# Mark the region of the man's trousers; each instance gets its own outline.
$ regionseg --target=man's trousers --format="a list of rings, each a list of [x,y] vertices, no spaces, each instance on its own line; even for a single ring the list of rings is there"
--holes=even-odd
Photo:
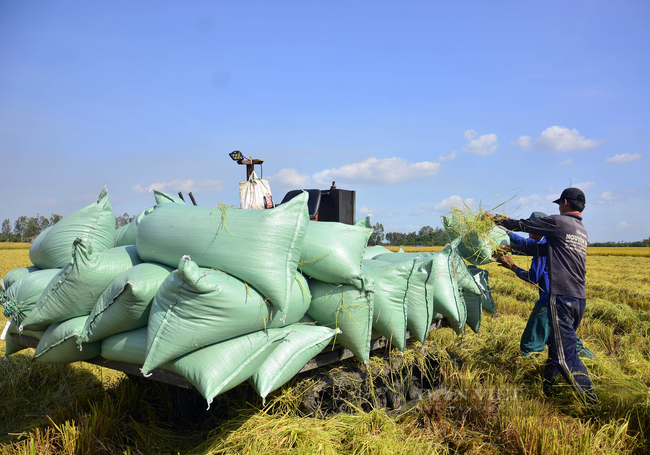
[[[571,297],[551,294],[548,306],[549,330],[549,357],[545,368],[543,385],[544,393],[548,395],[557,375],[562,375],[569,384],[573,386],[577,393],[588,401],[592,403],[597,401],[597,396],[586,368],[578,356],[576,331],[583,317],[586,306],[586,299],[579,299]]]

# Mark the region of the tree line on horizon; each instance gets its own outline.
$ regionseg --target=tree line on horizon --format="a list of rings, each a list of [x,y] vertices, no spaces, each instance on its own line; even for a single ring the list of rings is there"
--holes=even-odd
[[[381,223],[377,223],[373,226],[374,230],[368,241],[369,246],[379,245],[408,246],[444,246],[450,241],[446,233],[441,227],[425,226],[411,233],[391,232],[386,233]],[[2,228],[0,234],[0,242],[30,242],[44,230],[60,221],[63,217],[53,212],[49,218],[37,213],[34,217],[21,216],[12,224],[10,219],[5,219],[2,223]],[[589,246],[600,247],[650,247],[650,237],[641,241],[627,242],[599,242],[589,243]],[[116,216],[116,229],[129,223],[136,217],[125,213],[120,216]]]
[[[445,231],[439,227],[433,228],[429,226],[422,227],[419,231],[410,233],[394,232],[385,233],[382,223],[376,223],[373,227],[374,229],[373,234],[369,237],[368,246],[387,244],[405,246],[445,246],[449,241],[448,237]]]
[[[55,225],[64,217],[58,214],[52,213],[49,218],[43,215],[38,214],[32,217],[20,216],[12,225],[11,220],[7,218],[2,222],[2,226],[0,234],[0,242],[30,242],[43,231],[49,227]],[[134,219],[134,216],[130,216],[127,212],[120,216],[116,216],[116,229],[129,223]]]

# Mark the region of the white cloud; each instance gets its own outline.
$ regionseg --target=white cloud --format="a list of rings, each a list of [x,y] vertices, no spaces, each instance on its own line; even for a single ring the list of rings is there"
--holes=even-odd
[[[609,205],[613,204],[619,200],[620,200],[620,196],[615,196],[611,191],[607,191],[602,193],[599,197],[596,202],[599,204]]]
[[[451,160],[456,156],[454,151],[450,155],[441,157],[435,162],[424,161],[416,163],[412,163],[397,157],[381,159],[372,157],[358,163],[347,164],[337,168],[327,169],[312,175],[300,174],[294,169],[282,169],[276,174],[267,178],[272,186],[276,185],[281,188],[304,188],[311,186],[329,185],[335,180],[338,188],[343,188],[353,183],[386,184],[395,184],[427,177],[433,177],[437,175],[441,167],[439,161]],[[374,210],[375,215],[380,212],[378,210]]]
[[[358,209],[358,213],[362,216],[372,216],[372,214],[367,206],[363,206]]]
[[[281,169],[278,173],[268,178],[270,184],[278,183],[281,187],[296,188],[304,188],[308,186],[311,180],[311,179],[308,175],[299,173],[293,168],[289,169]]]
[[[571,130],[568,128],[560,126],[552,126],[543,131],[541,135],[535,142],[534,146],[536,150],[567,151],[576,151],[585,150],[599,146],[603,140],[586,139],[583,135],[582,137],[576,129]]]
[[[513,145],[518,146],[525,149],[529,148],[533,145],[531,143],[532,137],[530,136],[522,136],[517,139],[517,140],[510,143],[510,145]]]
[[[576,187],[580,189],[584,192],[585,192],[597,185],[595,184],[597,183],[589,181],[587,182],[583,182],[572,185],[574,187]]]
[[[499,144],[496,143],[497,139],[497,135],[493,133],[482,135],[477,138],[471,140],[467,146],[463,147],[463,151],[474,154],[483,155],[487,155],[491,154],[495,152]],[[475,138],[476,134],[468,135],[466,131],[465,136],[468,140],[470,136]],[[474,130],[468,130],[477,134]]]
[[[440,169],[441,165],[437,162],[430,162],[426,161],[415,163],[410,163],[404,159],[395,157],[392,158],[380,159],[372,157],[361,162],[345,165],[339,168],[331,169],[327,169],[312,176],[313,181],[319,184],[327,184],[337,180],[343,180],[346,184],[353,183],[386,184],[391,184],[400,183],[417,179],[436,176]]]
[[[446,156],[442,155],[435,161],[439,162],[450,161],[456,158],[457,154],[457,153],[454,149],[450,154]]]
[[[628,223],[624,221],[621,221],[617,223],[617,229],[625,229],[633,226],[633,225]]]
[[[358,209],[358,213],[363,217],[369,216],[373,217],[373,216],[381,214],[385,211],[385,208],[380,208],[378,209],[374,208],[370,208],[366,206],[363,206]]]
[[[443,200],[434,206],[434,210],[448,210],[455,206],[462,209],[466,206],[473,210],[476,208],[476,204],[475,200],[471,198],[467,199],[463,199],[463,197],[457,195],[453,195]]]
[[[565,166],[573,164],[573,160],[569,158],[569,159],[564,160],[559,163],[560,166]]]
[[[523,197],[519,198],[518,203],[521,207],[524,207],[529,206],[532,204],[538,203],[544,200],[541,196],[537,195],[529,195],[531,196]]]
[[[207,179],[202,181],[195,181],[190,179],[185,181],[177,180],[173,180],[169,182],[159,182],[153,183],[144,188],[139,184],[132,187],[132,191],[136,193],[145,193],[155,190],[175,194],[179,192],[193,192],[200,193],[208,191],[220,191],[223,187],[222,182],[220,181]]]
[[[474,139],[478,136],[478,132],[475,131],[470,129],[465,131],[464,135],[467,140],[470,141]]]
[[[196,182],[196,187],[194,191],[198,193],[209,191],[215,191],[217,192],[223,190],[223,181],[207,179],[205,180]]]
[[[625,153],[623,154],[618,154],[613,157],[610,157],[606,158],[606,162],[615,163],[626,163],[640,159],[642,155],[638,153],[631,154]]]

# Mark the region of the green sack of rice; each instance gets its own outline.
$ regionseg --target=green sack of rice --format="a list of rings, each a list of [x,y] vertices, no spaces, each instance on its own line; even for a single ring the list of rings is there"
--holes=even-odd
[[[73,250],[72,246],[75,239],[81,238],[96,251],[112,248],[115,243],[115,217],[105,188],[99,195],[98,201],[78,211],[64,217],[57,223],[49,227],[39,234],[30,247],[29,256],[33,265],[42,269],[57,268],[63,268],[71,261]]]
[[[160,366],[161,369],[171,371],[187,379],[202,395],[208,401],[208,407],[216,396],[244,382],[258,371],[268,358],[292,330],[288,327],[255,332],[204,347]],[[105,359],[138,365],[143,363],[147,342],[146,328],[142,328],[109,336],[101,342],[101,354]],[[151,376],[154,380],[159,373],[157,369]]]
[[[478,333],[481,325],[482,317],[481,296],[471,294],[461,293],[461,296],[465,303],[467,311],[467,316],[466,323],[474,333]]]
[[[115,246],[136,245],[137,233],[137,228],[144,217],[152,212],[155,208],[155,206],[146,209],[139,213],[130,223],[125,226],[122,226],[116,230]],[[153,190],[154,195],[156,202],[156,206],[165,203],[173,203],[186,204],[180,197],[166,193],[157,190]]]
[[[415,260],[393,264],[375,260],[364,260],[364,275],[373,281],[373,329],[386,338],[391,344],[403,352],[406,346],[407,318],[407,298],[408,282],[415,265]]]
[[[222,207],[214,208],[167,203],[159,205],[154,211],[143,219],[138,228],[136,245],[138,253],[144,262],[156,262],[176,267],[182,257],[188,254],[200,267],[215,268],[234,276],[252,286],[283,312],[287,309],[309,219],[307,208],[307,194],[306,192],[271,210],[251,210]]]
[[[80,346],[77,345],[76,340],[79,334],[84,327],[87,316],[82,316],[51,324],[45,332],[40,340],[33,357],[35,361],[43,363],[53,363],[57,364],[78,362],[91,359],[101,354],[101,342],[86,343]]]
[[[155,207],[151,207],[144,210],[137,215],[131,222],[124,226],[118,228],[115,233],[115,247],[131,245],[136,245],[137,231],[139,225],[144,217],[153,211]]]
[[[309,222],[302,246],[300,262],[300,269],[306,276],[325,282],[339,284],[349,284],[361,289],[363,285],[361,274],[362,262],[368,240],[373,230],[362,227],[336,222]]]
[[[456,253],[453,248],[446,248],[443,250],[435,253],[432,257],[432,270],[434,305],[434,311],[444,316],[448,321],[450,326],[457,334],[461,333],[466,322],[467,318],[467,311],[465,303],[462,297],[457,279],[456,266],[457,262]]]
[[[114,247],[135,244],[130,242],[131,233],[127,235],[127,231],[132,227],[131,223],[118,227],[115,232],[115,240]]]
[[[178,196],[170,194],[157,190],[153,190],[155,200],[157,205],[168,203],[186,204],[185,201]]]
[[[481,291],[480,300],[482,309],[491,313],[496,313],[497,311],[494,299],[491,293],[489,282],[489,271],[473,266],[469,266],[468,269],[473,276],[477,284]]]
[[[459,251],[462,256],[474,265],[484,265],[493,262],[493,255],[495,250],[498,246],[511,244],[509,238],[503,230],[495,225],[490,232],[484,233],[480,233],[475,231],[465,234],[459,245]]]
[[[3,332],[4,337],[0,337],[0,340],[4,340],[6,344],[5,351],[5,358],[10,355],[28,348],[23,344],[25,343],[19,344],[13,342],[14,335],[20,339],[24,337],[30,337],[39,340],[43,337],[44,331],[34,331],[26,330],[21,333],[18,330],[18,326],[13,320],[8,320],[5,328],[6,332]]]
[[[371,259],[387,262],[395,263],[400,262],[404,262],[416,260],[423,260],[435,254],[434,252],[403,252],[399,254],[396,254],[392,252],[384,253],[376,255]]]
[[[147,339],[147,326],[140,328],[115,334],[107,337],[100,341],[101,347],[101,356],[105,359],[111,361],[123,362],[141,366],[144,362],[146,357]]]
[[[450,258],[452,259],[455,274],[459,288],[461,297],[465,305],[467,313],[466,324],[471,328],[474,333],[478,333],[482,318],[482,308],[481,303],[484,298],[483,293],[483,289],[465,261],[461,256],[458,247],[462,239],[458,238],[445,247],[452,250]]]
[[[13,269],[6,273],[4,277],[0,281],[0,291],[4,290],[5,291],[17,280],[27,274],[40,270],[38,267],[32,266],[17,268]]]
[[[308,281],[312,297],[312,301],[307,313],[318,325],[341,330],[340,334],[336,335],[335,342],[350,350],[358,359],[367,364],[369,358],[374,307],[373,309],[372,294],[366,290],[360,290],[351,285],[327,283],[314,279]]]
[[[57,269],[49,269],[41,270],[40,269],[24,275],[14,282],[5,293],[5,298],[2,304],[4,316],[13,321],[19,326],[21,325],[28,314],[33,310],[41,296],[52,280],[60,271]],[[45,330],[49,326],[49,322],[42,324],[36,324],[33,329],[39,331]]]
[[[467,215],[460,211],[456,213],[451,213],[440,218],[448,238],[452,241],[462,236],[466,233],[472,230],[473,218],[471,215]]]
[[[148,323],[148,347],[146,360],[142,370],[144,374],[161,365],[196,349],[234,337],[268,328],[280,327],[297,322],[303,317],[309,306],[311,298],[306,280],[302,275],[296,273],[291,290],[287,313],[282,313],[265,299],[256,289],[237,278],[218,270],[201,268],[187,256],[180,259],[177,271],[172,272],[163,282],[154,298]]]
[[[2,360],[6,360],[8,356],[9,356],[16,353],[21,351],[27,348],[27,346],[22,346],[24,345],[14,343],[12,338],[9,334],[4,341],[5,341],[5,351],[4,356]]]
[[[438,314],[434,311],[433,285],[433,281],[431,277],[433,252],[422,252],[408,253],[404,252],[399,254],[382,254],[375,257],[374,260],[392,263],[410,263],[415,260],[416,264],[412,275],[409,281],[407,296],[407,325],[408,329],[413,336],[422,343],[426,342],[426,338],[433,320]]]
[[[77,341],[78,344],[100,340],[113,334],[147,326],[151,307],[155,295],[162,283],[174,269],[165,265],[154,263],[141,263],[122,272],[106,289],[99,298],[86,322],[86,324]]]
[[[124,271],[142,262],[137,254],[135,246],[126,246],[95,251],[92,245],[78,237],[73,243],[73,256],[70,263],[55,276],[48,285],[33,310],[27,315],[22,324],[25,328],[32,328],[38,324],[59,322],[79,316],[88,316],[92,311],[99,298],[109,285]]]
[[[374,229],[372,225],[370,220],[370,216],[367,216],[354,222],[353,225],[367,229]]]
[[[470,271],[468,266],[460,253],[459,246],[461,243],[461,239],[456,239],[445,247],[445,250],[449,251],[449,257],[453,265],[453,270],[462,293],[476,295],[482,295],[482,290],[478,285],[473,275]]]
[[[267,395],[281,387],[298,374],[304,366],[330,344],[335,336],[340,331],[321,326],[301,324],[296,324],[286,327],[288,333],[286,337],[248,380],[255,390],[263,399],[263,405]]]
[[[201,394],[207,401],[209,409],[214,397],[231,389],[244,382],[254,374],[275,351],[289,333],[289,329],[286,327],[254,332],[205,347],[183,356],[169,363],[168,369],[186,378]]]
[[[432,273],[433,261],[428,257],[416,260],[413,270],[408,282],[407,294],[406,298],[407,306],[407,327],[413,337],[424,344],[427,336],[435,313],[434,308],[434,298]]]
[[[380,255],[389,254],[395,254],[390,250],[380,245],[371,246],[366,248],[364,254],[363,259],[368,260],[373,259]]]

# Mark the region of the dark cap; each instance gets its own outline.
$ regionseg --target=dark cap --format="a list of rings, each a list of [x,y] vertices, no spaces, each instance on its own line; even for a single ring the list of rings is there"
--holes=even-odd
[[[529,216],[529,219],[537,219],[547,217],[548,215],[542,212],[536,211],[535,212],[531,212],[533,213]]]
[[[578,188],[574,187],[564,189],[559,199],[552,202],[559,204],[562,200],[566,199],[577,202],[584,206],[586,203],[586,199],[583,191]]]

